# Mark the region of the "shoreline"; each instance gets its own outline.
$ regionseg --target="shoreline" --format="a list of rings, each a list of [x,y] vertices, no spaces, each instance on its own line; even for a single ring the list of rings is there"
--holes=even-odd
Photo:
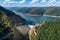
[[[51,17],[55,17],[60,18],[60,16],[48,15],[34,15],[26,14],[29,16],[42,16]]]
[[[52,17],[60,18],[60,16],[48,15],[37,15],[27,14],[25,15],[32,16],[41,16]],[[15,11],[15,13],[16,13],[16,12]]]
[[[35,15],[31,14],[27,14],[25,15],[32,16],[42,16],[40,15]]]
[[[56,17],[60,18],[60,16],[56,16],[50,15],[44,15],[42,16],[52,17]]]

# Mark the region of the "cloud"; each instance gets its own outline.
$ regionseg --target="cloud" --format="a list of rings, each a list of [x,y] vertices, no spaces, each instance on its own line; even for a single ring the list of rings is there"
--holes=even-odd
[[[56,6],[60,6],[60,2],[56,0],[52,0],[46,1],[47,0],[43,0],[41,1],[40,2],[40,3],[33,4],[33,6],[31,3],[30,8],[31,6],[34,7],[47,7]]]
[[[46,0],[43,0],[39,3],[43,3],[47,1]]]
[[[10,4],[11,3],[19,3],[16,1],[9,1],[11,2],[6,2]]]
[[[47,0],[49,1],[43,0],[41,1],[37,0],[33,0],[26,4],[26,0],[16,1],[10,0],[6,0],[2,3],[0,3],[0,5],[5,6],[10,6],[8,7],[12,6],[16,6],[19,7],[17,6],[22,7],[43,7],[56,6],[60,6],[60,1],[54,0]],[[39,3],[38,4],[38,2],[39,2]],[[4,4],[3,5],[3,3],[4,3]]]
[[[49,0],[47,4],[49,6],[53,6],[58,2],[55,0]]]
[[[60,1],[59,1],[54,4],[56,6],[60,6]]]
[[[49,2],[56,2],[56,0],[49,0]]]
[[[18,1],[20,2],[11,0],[5,0],[4,3],[5,4],[6,3],[11,4],[16,3],[14,4],[18,3],[16,4],[21,4],[26,2],[26,0]]]
[[[39,1],[40,0],[33,0],[29,3],[32,4]]]
[[[18,3],[25,3],[26,1],[27,0],[23,0]]]

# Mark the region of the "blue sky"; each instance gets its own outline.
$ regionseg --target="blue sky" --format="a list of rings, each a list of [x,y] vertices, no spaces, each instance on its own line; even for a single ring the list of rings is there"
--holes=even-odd
[[[6,7],[45,7],[56,6],[60,6],[60,0],[0,0],[0,5]]]

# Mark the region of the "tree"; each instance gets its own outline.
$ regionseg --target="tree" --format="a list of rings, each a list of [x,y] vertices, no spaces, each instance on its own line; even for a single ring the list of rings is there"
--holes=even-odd
[[[32,38],[35,37],[34,40],[60,40],[60,21],[55,21],[51,22],[46,22],[41,26],[38,27],[37,31],[37,35],[32,37]]]

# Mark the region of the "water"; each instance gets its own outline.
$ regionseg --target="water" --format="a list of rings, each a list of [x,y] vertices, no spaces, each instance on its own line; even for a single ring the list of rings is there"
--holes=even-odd
[[[25,14],[21,13],[15,13],[19,15],[26,20],[26,24],[34,24],[38,23],[42,21],[49,21],[60,20],[60,18],[53,17],[41,16],[29,16]]]

